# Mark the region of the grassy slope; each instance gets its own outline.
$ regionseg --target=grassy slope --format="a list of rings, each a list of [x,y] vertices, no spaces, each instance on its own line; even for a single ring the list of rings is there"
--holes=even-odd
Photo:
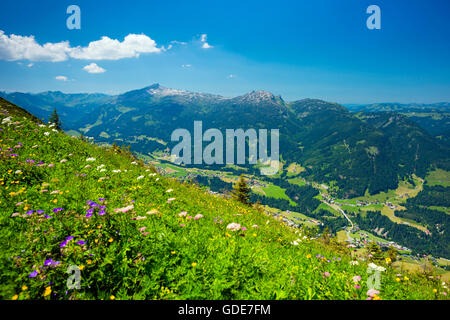
[[[254,209],[242,206],[238,203],[209,195],[192,185],[181,184],[172,179],[153,175],[152,170],[141,163],[134,164],[126,154],[88,144],[25,119],[21,113],[19,118],[12,117],[13,122],[0,124],[0,247],[0,299],[39,299],[197,299],[366,299],[367,265],[361,261],[359,265],[349,266],[350,256],[333,250],[313,240],[302,240],[298,246],[291,243],[300,236],[278,221]],[[396,283],[394,271],[388,268],[382,277],[381,297],[385,299],[427,299],[444,298],[439,281],[411,275],[410,280]],[[71,264],[81,268],[81,289],[66,289],[67,269]],[[105,208],[105,214],[99,215],[100,209],[95,206],[92,217],[85,217],[90,206],[86,201],[93,201]],[[234,232],[225,229],[230,222],[238,222],[248,229]],[[352,279],[356,275],[362,276],[361,289],[354,289]],[[6,103],[1,101],[1,121],[7,116]],[[60,263],[56,265],[45,266],[45,261],[51,259]],[[113,210],[132,205],[127,213]],[[188,211],[187,217],[178,217],[181,211]],[[199,220],[191,219],[198,214],[204,215]],[[330,272],[330,277],[322,276],[324,272]],[[67,237],[74,237],[63,245]],[[9,114],[16,112],[10,108]]]

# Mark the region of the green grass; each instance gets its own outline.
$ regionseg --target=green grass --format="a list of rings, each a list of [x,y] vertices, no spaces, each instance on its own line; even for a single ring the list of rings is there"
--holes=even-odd
[[[437,169],[435,170],[430,172],[425,179],[428,185],[432,186],[437,185],[441,185],[446,187],[450,186],[450,172],[441,169]]]
[[[2,101],[0,111],[0,195],[0,299],[266,299],[367,299],[367,262],[360,261],[359,265],[351,266],[350,250],[344,247],[327,246],[318,241],[306,239],[292,229],[262,212],[236,202],[207,194],[197,187],[155,174],[153,168],[135,159],[123,149],[96,146],[36,124],[34,119],[19,117],[6,118],[10,114],[16,114],[15,108]],[[434,280],[412,275],[409,283],[395,283],[395,271],[388,267],[383,274],[379,297],[386,299],[444,299],[442,286]],[[69,266],[77,266],[81,271],[80,289],[70,289],[66,287]],[[240,224],[246,230],[232,231],[225,228],[232,222]],[[360,289],[353,288],[352,277],[361,275]],[[281,194],[280,190],[272,189],[274,194]],[[299,245],[293,245],[293,240],[298,240]]]

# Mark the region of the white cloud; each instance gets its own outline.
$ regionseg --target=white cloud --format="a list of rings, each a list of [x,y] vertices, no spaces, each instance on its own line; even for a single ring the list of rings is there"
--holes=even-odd
[[[68,78],[65,76],[56,76],[55,78],[56,80],[65,81],[63,82],[68,81]]]
[[[187,45],[187,42],[177,41],[178,40],[174,40],[169,42],[173,44],[183,45]]]
[[[42,45],[37,42],[33,36],[7,35],[0,29],[0,59],[10,61],[22,60],[37,61],[48,61],[55,62],[64,61],[70,58],[85,60],[116,60],[126,58],[138,57],[143,53],[158,53],[163,50],[157,47],[156,42],[149,37],[143,34],[130,34],[126,36],[122,42],[121,41],[104,36],[99,40],[91,42],[87,47],[71,47],[69,41],[64,41],[56,43],[46,43]]]
[[[103,36],[101,40],[90,42],[87,47],[74,47],[69,54],[69,56],[75,59],[102,60],[116,60],[126,58],[138,57],[142,53],[157,53],[161,52],[161,48],[158,48],[155,41],[143,34],[130,34],[126,36],[122,42],[115,39],[110,39],[109,37]]]
[[[33,63],[30,63],[26,66],[29,67],[31,68],[33,65]]]
[[[207,43],[207,34],[202,34],[200,40],[203,43],[202,46],[203,49],[209,49],[214,47],[212,46]]]
[[[182,67],[185,68],[189,68],[193,66],[190,64],[183,64]]]
[[[229,74],[227,77],[227,78],[231,79],[237,77],[233,74]]]
[[[55,62],[67,60],[67,52],[70,51],[70,46],[68,41],[65,41],[57,43],[46,43],[42,46],[35,41],[34,36],[23,36],[11,34],[12,35],[5,35],[1,29],[0,32],[0,59],[10,61],[20,60],[41,61],[48,61]]]
[[[92,63],[88,65],[87,64],[84,68],[83,66],[83,70],[87,71],[89,73],[97,74],[99,73],[103,73],[107,71],[103,68],[99,66],[95,63]]]

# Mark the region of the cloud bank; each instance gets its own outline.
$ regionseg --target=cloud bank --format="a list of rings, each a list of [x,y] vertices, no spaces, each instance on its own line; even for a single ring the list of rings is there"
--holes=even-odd
[[[71,47],[69,41],[64,41],[56,43],[46,43],[42,45],[35,40],[34,36],[7,35],[0,29],[0,59],[10,61],[22,60],[59,62],[67,60],[70,58],[82,60],[117,60],[125,58],[136,58],[145,53],[158,53],[163,50],[157,47],[156,42],[144,34],[129,34],[121,41],[104,36],[99,40],[91,42],[87,47]]]

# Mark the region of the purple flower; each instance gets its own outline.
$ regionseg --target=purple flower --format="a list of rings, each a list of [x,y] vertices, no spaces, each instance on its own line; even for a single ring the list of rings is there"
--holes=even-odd
[[[52,218],[52,216],[46,215],[44,215],[45,218],[50,219]]]
[[[45,212],[44,210],[37,210],[36,213],[41,214]]]
[[[70,236],[65,238],[67,239],[65,240],[69,241],[73,239],[75,237],[71,236]]]
[[[35,270],[31,273],[30,273],[28,277],[33,278],[37,276],[38,275],[38,271],[36,270]]]
[[[26,212],[27,215],[31,215],[33,212],[33,210],[30,210]]]
[[[85,241],[81,240],[80,240],[76,242],[76,243],[80,245],[84,245],[87,243]]]
[[[100,198],[97,200],[101,202],[104,201],[106,200],[103,198]]]
[[[104,210],[100,210],[98,213],[98,215],[102,216],[103,215],[107,212]]]
[[[92,214],[94,210],[95,209],[90,208],[92,209],[88,209],[85,211],[89,214]]]
[[[63,241],[60,245],[60,247],[65,247],[67,244],[67,240]]]
[[[100,206],[99,209],[104,210],[106,207],[107,206]]]
[[[90,205],[92,207],[98,207],[98,204],[94,202],[91,202]]]
[[[47,259],[46,261],[45,259],[44,266],[48,266],[52,264],[53,262],[53,260],[51,259]]]
[[[85,216],[87,218],[91,217],[93,215],[92,212],[88,212]]]

